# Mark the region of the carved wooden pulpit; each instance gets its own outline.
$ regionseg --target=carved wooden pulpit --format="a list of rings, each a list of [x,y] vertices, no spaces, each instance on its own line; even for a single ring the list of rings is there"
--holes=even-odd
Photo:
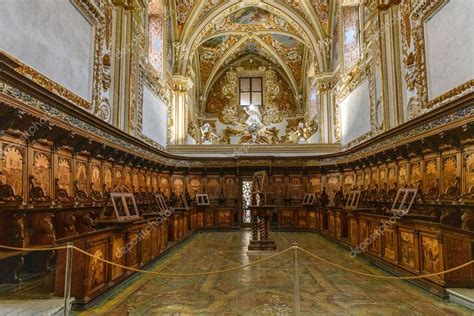
[[[275,206],[270,203],[271,199],[270,198],[271,193],[268,176],[266,171],[254,173],[253,181],[251,205],[250,204],[252,227],[252,238],[248,247],[248,250],[276,250],[276,246],[274,241],[270,239],[270,226],[271,218],[275,208]]]

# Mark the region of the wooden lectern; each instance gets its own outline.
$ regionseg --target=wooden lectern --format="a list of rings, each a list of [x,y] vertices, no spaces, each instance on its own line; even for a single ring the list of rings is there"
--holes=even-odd
[[[252,238],[248,247],[248,250],[276,250],[276,245],[274,241],[270,239],[269,235],[271,218],[275,208],[275,206],[270,204],[270,188],[268,176],[266,171],[254,173],[253,183],[251,205],[250,204],[252,227]]]

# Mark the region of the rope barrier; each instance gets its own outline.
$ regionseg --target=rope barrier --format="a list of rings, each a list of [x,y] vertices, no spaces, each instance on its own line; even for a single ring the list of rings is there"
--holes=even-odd
[[[211,275],[229,272],[260,264],[289,251],[295,248],[312,257],[325,263],[342,270],[361,275],[373,278],[399,280],[409,280],[427,278],[441,275],[455,271],[474,264],[474,260],[472,260],[456,267],[440,272],[415,276],[391,276],[377,275],[370,273],[363,272],[347,268],[327,260],[299,246],[293,246],[289,247],[284,250],[253,262],[232,268],[207,272],[185,273],[168,273],[137,269],[119,264],[94,255],[86,251],[75,246],[71,247],[80,253],[108,264],[119,267],[126,270],[160,276],[198,276]],[[40,251],[63,250],[68,248],[68,246],[62,246],[43,248],[22,248],[0,245],[0,248],[21,251]]]
[[[286,249],[277,253],[251,263],[243,265],[236,267],[208,272],[186,273],[167,273],[136,269],[131,267],[124,266],[99,257],[97,257],[81,249],[73,247],[78,251],[90,257],[92,257],[109,264],[129,270],[149,274],[163,276],[196,276],[211,275],[229,272],[241,269],[262,263],[282,254],[292,249],[292,246]]]
[[[427,278],[434,276],[442,275],[448,273],[461,269],[474,263],[474,260],[472,260],[456,267],[443,271],[435,273],[427,274],[416,276],[388,276],[378,275],[372,274],[350,269],[339,265],[322,258],[314,254],[303,248],[298,246],[298,249],[310,256],[315,258],[330,265],[343,270],[357,274],[362,275],[369,277],[383,279],[388,279],[407,280]]]
[[[44,251],[59,250],[66,249],[69,247],[67,246],[48,247],[26,248],[22,248],[0,245],[0,248],[2,248],[10,250],[21,251],[25,252],[30,251]]]

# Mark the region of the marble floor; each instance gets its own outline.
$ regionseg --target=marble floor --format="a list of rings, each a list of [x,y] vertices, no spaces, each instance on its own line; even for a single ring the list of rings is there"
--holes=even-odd
[[[116,289],[108,299],[84,313],[84,315],[288,315],[294,314],[293,293],[293,275],[292,252],[287,252],[260,265],[218,275],[185,277],[168,277],[141,275]],[[468,309],[443,300],[403,281],[371,279],[340,270],[299,253],[300,310],[302,315],[473,315]],[[209,271],[233,267],[257,260],[267,255],[260,253],[248,254],[246,249],[251,236],[249,230],[239,232],[217,232],[199,233],[151,268],[156,271],[185,273]],[[359,259],[352,259],[346,250],[314,233],[295,233],[279,232],[272,235],[280,251],[287,248],[294,242],[327,259],[350,268],[362,271],[376,273],[385,273]]]

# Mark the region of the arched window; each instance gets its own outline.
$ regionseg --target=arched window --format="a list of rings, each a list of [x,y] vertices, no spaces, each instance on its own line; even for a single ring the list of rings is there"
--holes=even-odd
[[[163,11],[160,4],[160,0],[154,0],[149,3],[148,13],[149,15],[148,23],[149,35],[149,62],[155,69],[159,74],[162,79],[163,75],[163,51],[164,29],[164,18]]]

